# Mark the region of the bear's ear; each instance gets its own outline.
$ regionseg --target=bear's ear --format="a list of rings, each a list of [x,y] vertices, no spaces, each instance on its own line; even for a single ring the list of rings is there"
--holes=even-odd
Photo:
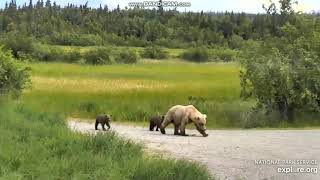
[[[207,116],[206,113],[205,115],[204,113],[203,116],[206,120]]]

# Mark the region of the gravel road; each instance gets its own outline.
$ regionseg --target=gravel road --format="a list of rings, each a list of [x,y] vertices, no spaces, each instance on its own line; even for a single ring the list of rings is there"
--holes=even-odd
[[[185,132],[193,136],[184,137],[173,135],[173,129],[166,129],[167,134],[163,135],[159,132],[150,132],[147,127],[123,125],[113,123],[111,129],[122,136],[143,144],[147,151],[165,154],[172,157],[182,158],[196,161],[205,165],[215,178],[220,179],[268,179],[313,180],[320,179],[320,146],[320,130],[208,130],[209,137],[203,137],[195,130],[191,130],[187,129]],[[93,123],[81,122],[77,119],[72,119],[68,121],[68,125],[72,130],[87,133],[96,133]],[[279,171],[292,171],[291,166],[294,171],[301,167],[308,171],[313,171],[310,173],[278,173],[278,168],[290,168],[290,169],[280,169]],[[294,162],[289,160],[317,160],[309,163],[316,163],[316,165],[293,165]],[[256,160],[266,160],[264,164],[257,164]]]

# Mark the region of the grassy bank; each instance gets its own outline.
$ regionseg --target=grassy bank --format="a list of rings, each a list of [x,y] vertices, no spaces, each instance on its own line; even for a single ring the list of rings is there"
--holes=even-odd
[[[0,179],[138,179],[211,179],[208,173],[204,168],[189,162],[173,160],[164,160],[157,157],[147,157],[143,154],[141,146],[120,138],[113,133],[100,134],[94,137],[71,132],[66,126],[64,116],[58,113],[54,113],[36,112],[26,105],[22,103],[8,103],[2,101],[0,105]]]

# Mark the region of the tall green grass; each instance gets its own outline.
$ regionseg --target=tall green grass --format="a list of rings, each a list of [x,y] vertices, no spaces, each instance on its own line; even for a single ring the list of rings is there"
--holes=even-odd
[[[238,75],[239,67],[235,64],[199,64],[180,62],[169,62],[145,63],[141,63],[134,65],[90,66],[85,66],[73,64],[53,63],[48,64],[44,63],[31,64],[33,72],[33,89],[26,92],[23,97],[23,101],[28,102],[30,106],[36,107],[42,111],[61,112],[74,117],[88,117],[93,118],[96,114],[105,112],[112,114],[116,121],[129,121],[140,122],[147,121],[151,115],[160,114],[164,114],[172,106],[178,104],[194,104],[202,112],[208,114],[208,126],[216,128],[223,127],[240,127],[241,122],[239,118],[242,111],[248,109],[251,105],[251,103],[239,101],[240,89]]]
[[[239,66],[235,63],[206,63],[202,64],[168,60],[165,61],[145,61],[134,65],[122,64],[118,64],[102,66],[93,66],[73,64],[57,63],[38,63],[30,64],[32,71],[33,88],[24,92],[22,97],[22,101],[28,103],[29,106],[43,112],[58,112],[67,116],[93,119],[98,113],[108,113],[113,115],[115,121],[132,122],[148,122],[148,118],[153,115],[165,114],[170,107],[177,104],[193,104],[202,112],[208,114],[208,127],[213,128],[232,128],[273,127],[295,127],[318,126],[320,125],[316,118],[317,114],[297,114],[296,122],[289,124],[280,120],[276,113],[271,116],[266,117],[263,113],[248,115],[248,113],[254,105],[254,100],[242,101],[240,97]]]
[[[144,179],[179,179],[183,180],[188,179],[212,179],[206,169],[193,163],[179,160],[165,160],[158,157],[145,156],[140,145],[131,142],[123,139],[111,132],[94,136],[80,134],[71,132],[66,126],[65,117],[59,113],[38,112],[27,104],[19,102],[14,103],[0,102],[0,179],[135,179],[139,180]]]

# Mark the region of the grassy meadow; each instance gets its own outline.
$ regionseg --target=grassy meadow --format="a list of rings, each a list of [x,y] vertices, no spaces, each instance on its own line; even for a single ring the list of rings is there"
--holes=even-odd
[[[233,128],[254,127],[258,126],[263,127],[279,128],[298,127],[298,128],[320,126],[316,118],[317,114],[301,114],[297,113],[297,117],[294,123],[288,123],[277,119],[277,115],[266,117],[260,114],[248,120],[247,113],[254,105],[254,100],[244,101],[240,98],[240,86],[239,73],[240,67],[236,62],[232,63],[192,63],[173,58],[169,58],[164,60],[158,60],[142,59],[139,63],[131,65],[125,64],[118,64],[98,66],[71,64],[61,62],[47,63],[31,63],[29,64],[32,69],[32,88],[25,91],[22,97],[22,101],[28,103],[29,106],[41,112],[57,112],[63,114],[67,117],[85,118],[89,118],[93,119],[98,113],[108,113],[113,115],[115,121],[120,122],[129,122],[147,124],[149,116],[156,115],[165,114],[170,107],[177,104],[193,104],[202,112],[208,114],[208,128]],[[64,50],[69,50],[65,46]]]
[[[239,77],[238,79],[239,67],[235,64],[212,63],[204,64],[198,64],[168,60],[166,61],[145,61],[135,65],[127,65],[119,64],[108,66],[89,66],[73,64],[55,63],[37,63],[31,64],[32,72],[32,79],[33,87],[25,92],[22,100],[26,102],[31,106],[41,111],[58,112],[62,112],[68,116],[92,118],[99,113],[111,113],[116,121],[140,122],[147,121],[149,116],[157,114],[164,114],[172,106],[176,104],[193,104],[199,108],[202,112],[208,114],[208,126],[213,128],[234,127],[241,127],[239,117],[241,112],[239,108],[246,110],[251,106],[251,103],[240,101],[239,96],[240,92]]]

